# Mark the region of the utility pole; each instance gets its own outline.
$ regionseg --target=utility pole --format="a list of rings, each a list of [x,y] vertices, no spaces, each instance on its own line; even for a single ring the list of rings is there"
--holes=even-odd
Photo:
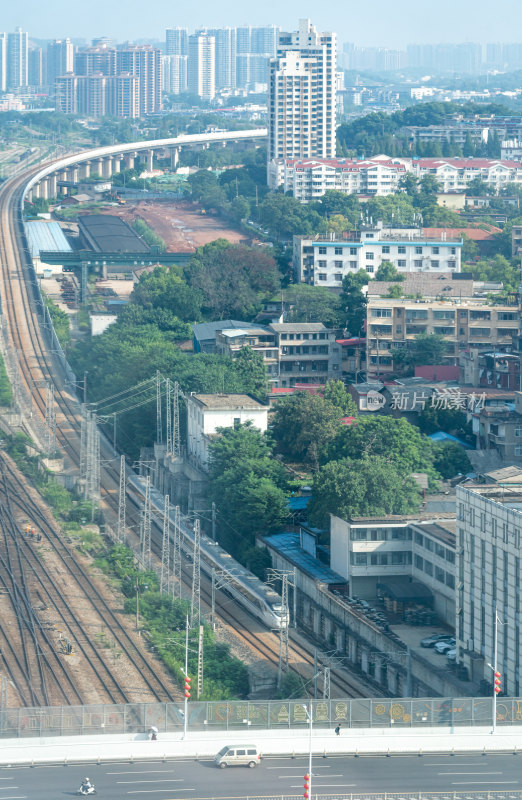
[[[281,596],[282,600],[281,626],[279,629],[279,652],[278,675],[278,688],[281,688],[282,676],[283,672],[287,673],[288,669],[289,643],[289,629],[288,590],[288,573],[282,574],[282,585]]]
[[[213,541],[216,541],[216,505],[214,501],[213,501],[211,505],[211,509],[212,531],[212,537]]]
[[[180,513],[180,509],[179,505],[175,505],[174,530],[173,555],[173,563],[172,567],[174,580],[172,588],[173,596],[177,596],[181,599],[181,536]]]
[[[331,693],[330,695],[331,690],[330,685],[330,667],[324,666],[323,669],[323,699],[330,699]]]
[[[193,576],[192,583],[191,606],[190,622],[192,628],[196,621],[200,621],[201,615],[200,580],[200,520],[196,517],[194,525],[194,538],[193,561]]]
[[[117,538],[120,543],[125,539],[126,522],[126,470],[125,457],[123,454],[120,459],[120,469],[119,492],[118,515]]]
[[[169,587],[170,567],[170,501],[169,496],[167,493],[164,497],[163,528],[161,569],[160,580],[160,593],[164,593],[168,594]]]

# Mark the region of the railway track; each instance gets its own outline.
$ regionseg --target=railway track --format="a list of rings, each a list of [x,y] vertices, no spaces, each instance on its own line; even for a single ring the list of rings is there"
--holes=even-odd
[[[78,402],[64,387],[63,369],[44,342],[42,332],[42,311],[24,247],[24,238],[19,208],[23,189],[30,172],[5,183],[0,190],[0,263],[2,271],[2,310],[8,322],[8,333],[11,345],[18,355],[22,380],[26,393],[35,400],[37,418],[45,421],[45,387],[48,382],[53,382],[57,409],[56,421],[57,441],[72,463],[78,466],[80,458],[80,416]],[[115,517],[117,513],[119,471],[112,462],[115,454],[105,445],[102,436],[102,458],[101,479],[102,507]],[[249,647],[274,664],[278,664],[279,654],[277,644],[270,646],[262,635],[243,630],[244,622],[240,622],[237,614],[221,607],[218,614],[230,625]],[[361,679],[352,681],[332,671],[332,682],[343,696],[361,696]],[[292,642],[290,646],[290,661],[313,665],[312,657],[300,644]],[[137,503],[129,495],[128,502],[128,524],[137,530],[139,516]],[[161,546],[161,531],[154,529],[152,547],[157,553]],[[202,580],[202,591],[208,601],[210,593]],[[157,699],[164,700],[163,689]]]
[[[78,587],[79,597],[84,597],[86,605],[94,605],[101,627],[109,630],[118,648],[136,668],[151,694],[163,703],[174,699],[172,686],[167,686],[144,656],[116,613],[112,610],[90,575],[77,560],[74,553],[64,541],[56,525],[49,521],[36,502],[28,496],[23,482],[13,471],[7,476],[5,458],[0,454],[0,466],[4,467],[4,482],[0,486],[0,498],[16,506],[21,514],[28,515],[37,525],[45,540],[59,558],[68,579]],[[54,609],[67,630],[68,637],[85,658],[85,662],[92,671],[92,678],[105,687],[109,703],[135,703],[135,697],[118,682],[92,637],[86,632],[80,620],[57,585],[52,571],[47,567],[45,559],[39,558],[32,545],[27,539],[21,537],[24,559],[39,586],[40,595]]]

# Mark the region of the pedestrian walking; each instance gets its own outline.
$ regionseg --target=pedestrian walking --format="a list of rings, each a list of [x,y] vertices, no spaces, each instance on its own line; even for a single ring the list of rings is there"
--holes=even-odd
[[[338,737],[340,734],[341,726],[340,722],[336,727],[335,729],[335,733]]]

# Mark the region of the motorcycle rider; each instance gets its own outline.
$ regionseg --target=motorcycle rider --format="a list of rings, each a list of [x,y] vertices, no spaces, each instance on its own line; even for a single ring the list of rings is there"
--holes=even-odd
[[[82,781],[82,783],[80,787],[80,791],[84,794],[86,794],[94,788],[93,784],[91,783],[89,778],[85,777]]]

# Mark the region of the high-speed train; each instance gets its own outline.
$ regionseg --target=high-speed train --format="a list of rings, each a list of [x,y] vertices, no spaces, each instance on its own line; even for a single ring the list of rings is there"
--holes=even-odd
[[[211,578],[213,569],[226,574],[231,579],[222,589],[251,614],[262,621],[268,628],[277,629],[287,627],[289,623],[289,615],[284,613],[281,598],[278,594],[238,562],[216,542],[202,533],[200,543],[200,558],[201,570]],[[145,494],[145,479],[133,473],[127,473],[127,491],[135,496],[140,504],[144,504]],[[187,557],[192,557],[194,541],[192,530],[183,514],[181,520],[181,548]],[[151,487],[151,504],[156,515],[163,515],[164,498],[157,490]],[[174,524],[174,509],[172,508],[170,523]]]

